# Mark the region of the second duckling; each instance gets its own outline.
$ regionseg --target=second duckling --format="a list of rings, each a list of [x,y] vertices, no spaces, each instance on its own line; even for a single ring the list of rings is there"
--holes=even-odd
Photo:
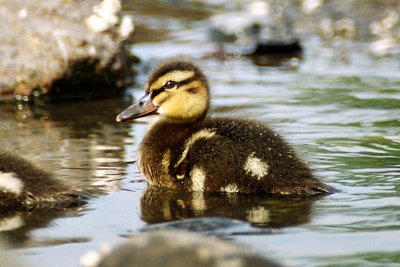
[[[58,208],[69,207],[84,204],[86,197],[84,193],[70,185],[60,180],[53,177],[53,175],[35,166],[28,161],[12,153],[4,151],[0,151],[0,210],[5,209],[23,209],[46,208]]]
[[[140,145],[138,155],[139,167],[146,180],[152,185],[190,191],[227,192],[310,195],[328,194],[334,192],[333,188],[321,182],[313,176],[312,172],[305,162],[297,155],[293,149],[282,137],[262,123],[243,119],[224,117],[211,117],[207,115],[209,107],[209,88],[207,80],[201,69],[189,60],[173,58],[163,62],[155,68],[149,76],[147,89],[144,96],[135,104],[131,106],[117,116],[117,121],[125,121],[155,114],[159,115],[160,119],[151,126]]]

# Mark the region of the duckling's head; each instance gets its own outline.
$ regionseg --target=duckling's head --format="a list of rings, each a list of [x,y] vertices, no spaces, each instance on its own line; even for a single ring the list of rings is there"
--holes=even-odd
[[[209,104],[209,93],[207,79],[200,69],[188,59],[173,58],[164,61],[155,68],[148,77],[148,85],[144,96],[137,102],[118,115],[116,119],[119,122],[155,114],[159,114],[165,120],[177,123],[190,123],[196,121],[204,116],[207,112]]]

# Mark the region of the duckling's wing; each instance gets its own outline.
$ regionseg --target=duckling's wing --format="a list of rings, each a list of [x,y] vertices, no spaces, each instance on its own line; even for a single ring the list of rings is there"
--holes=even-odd
[[[206,135],[204,130],[202,136],[198,136],[189,140],[196,140],[186,142],[185,147],[180,157],[174,165],[172,172],[177,179],[184,181],[188,181],[188,187],[193,191],[211,191],[209,192],[225,191],[224,189],[227,185],[234,192],[242,191],[251,192],[245,188],[254,187],[257,181],[246,181],[245,170],[241,167],[243,164],[243,159],[246,153],[243,147],[226,137],[215,134],[210,134]]]

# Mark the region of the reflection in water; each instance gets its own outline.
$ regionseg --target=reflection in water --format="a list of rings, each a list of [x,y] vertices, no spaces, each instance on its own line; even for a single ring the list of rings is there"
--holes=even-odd
[[[287,227],[306,223],[311,220],[312,212],[312,203],[318,199],[302,198],[274,198],[263,195],[243,194],[215,194],[195,192],[190,192],[174,191],[162,188],[154,187],[148,187],[144,192],[141,201],[141,219],[148,223],[157,223],[190,218],[201,217],[226,217],[239,220],[246,221],[257,227]]]
[[[46,170],[53,173],[59,178],[64,178],[78,183],[89,184],[97,183],[106,185],[112,188],[120,188],[120,181],[125,173],[124,152],[123,146],[126,139],[129,135],[129,125],[119,127],[115,127],[115,116],[121,107],[128,105],[127,101],[120,99],[111,99],[113,100],[71,103],[59,103],[42,107],[35,106],[34,108],[15,112],[8,106],[0,106],[0,144],[3,149],[13,151]]]
[[[30,233],[35,229],[48,227],[55,219],[62,217],[70,217],[79,216],[84,213],[85,208],[81,206],[82,207],[77,207],[65,209],[43,209],[28,211],[0,211],[0,239],[6,243],[8,247],[14,248],[23,247],[42,246],[78,242],[86,242],[86,239],[68,239],[62,240],[58,239],[49,241],[50,240],[33,240]]]
[[[67,103],[57,103],[57,105],[35,106],[26,109],[20,110],[10,105],[0,105],[0,148],[13,151],[41,169],[51,173],[57,178],[66,181],[83,190],[87,190],[90,195],[95,196],[120,188],[127,168],[124,162],[125,153],[123,148],[129,135],[129,125],[115,127],[115,116],[121,107],[130,104],[122,99],[111,99],[102,101]],[[18,211],[0,211],[0,238],[4,238],[11,247],[19,247],[42,246],[85,241],[85,239],[53,239],[39,240],[30,233],[39,228],[46,228],[57,218],[83,215],[85,211],[84,206],[62,209],[42,209]]]
[[[165,230],[176,230],[192,232],[198,232],[204,235],[217,236],[226,238],[229,235],[236,235],[245,233],[247,235],[255,233],[258,234],[270,233],[272,232],[265,228],[261,232],[258,228],[256,232],[249,230],[252,228],[246,223],[241,221],[220,217],[200,217],[198,218],[186,219],[170,222],[159,223],[148,225],[142,229],[142,232],[147,232]]]

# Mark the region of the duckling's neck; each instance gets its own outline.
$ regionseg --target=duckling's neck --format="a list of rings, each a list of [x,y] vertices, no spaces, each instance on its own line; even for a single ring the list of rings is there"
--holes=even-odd
[[[207,115],[205,115],[200,118],[194,121],[178,121],[167,119],[161,117],[152,124],[146,134],[144,140],[143,138],[142,144],[147,144],[151,146],[156,143],[160,148],[165,146],[169,147],[178,144],[182,143],[187,137],[189,135],[199,127],[205,119]]]
[[[203,113],[198,116],[194,117],[179,117],[179,118],[163,116],[162,115],[157,119],[155,123],[167,124],[176,125],[181,125],[184,127],[189,127],[202,121],[207,117],[207,111],[206,109]]]

